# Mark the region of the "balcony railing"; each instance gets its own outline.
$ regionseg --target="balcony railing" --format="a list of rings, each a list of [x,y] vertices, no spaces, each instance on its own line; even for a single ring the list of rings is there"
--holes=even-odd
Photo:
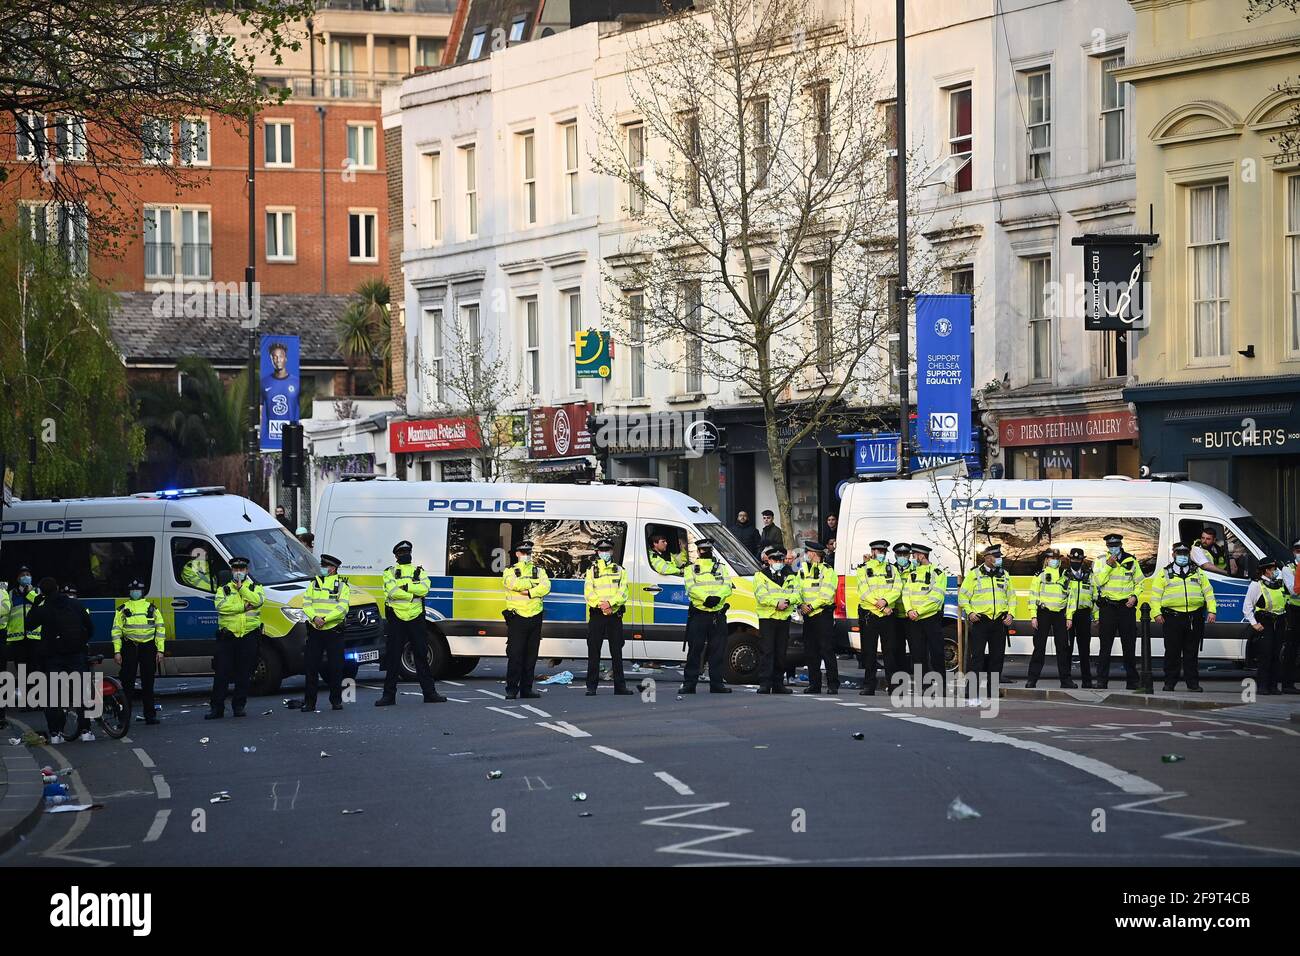
[[[184,243],[182,247],[182,275],[186,278],[211,278],[211,243]]]
[[[146,242],[144,246],[145,250],[145,278],[164,278],[174,276],[174,244],[169,242]]]
[[[321,0],[318,8],[328,10],[340,10],[374,12],[407,13],[441,13],[450,14],[454,12],[456,5],[455,0]]]
[[[169,279],[177,277],[176,244],[169,242],[145,242],[145,278]],[[183,243],[180,247],[181,256],[179,277],[186,279],[211,279],[211,243]]]
[[[300,75],[286,76],[267,76],[262,78],[263,84],[271,89],[287,88],[293,97],[358,101],[376,101],[380,99],[382,89],[400,82],[402,77],[397,74],[377,73],[374,77],[358,74],[338,75],[309,77]]]

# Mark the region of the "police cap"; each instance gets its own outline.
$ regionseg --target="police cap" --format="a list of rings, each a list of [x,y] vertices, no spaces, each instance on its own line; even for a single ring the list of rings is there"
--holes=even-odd
[[[413,544],[409,541],[404,540],[398,542],[393,549],[393,554],[398,555],[404,552],[410,553],[413,549]]]
[[[824,553],[826,550],[825,546],[816,541],[810,540],[804,542],[803,546],[804,550],[819,553]]]
[[[888,540],[881,539],[870,542],[869,548],[875,550],[877,549],[882,550],[888,550],[890,546],[890,542]]]
[[[1122,544],[1123,538],[1122,534],[1112,533],[1105,536],[1103,540],[1109,546],[1116,546]]]
[[[331,566],[336,568],[341,567],[341,561],[335,556],[327,554],[322,554],[320,558],[320,562],[322,566]]]
[[[910,544],[911,553],[924,555],[928,556],[932,552],[932,548],[923,544],[917,543]]]
[[[249,565],[249,559],[241,556],[232,557],[229,563],[232,569],[241,568],[246,569]]]

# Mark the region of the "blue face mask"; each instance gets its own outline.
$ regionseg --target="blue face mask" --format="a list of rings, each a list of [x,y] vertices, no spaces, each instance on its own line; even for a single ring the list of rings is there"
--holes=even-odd
[[[1117,546],[1108,548],[1110,555],[1118,557],[1122,552],[1122,548]]]
[[[1052,558],[1048,560],[1048,566],[1054,569],[1059,567],[1060,563],[1059,559]]]
[[[784,568],[785,566],[784,562],[771,562],[770,565],[770,569],[774,572],[778,572]]]
[[[1001,568],[1003,564],[1003,558],[999,556],[995,558],[994,567]]]
[[[896,562],[897,566],[901,568],[905,568],[909,566],[910,562],[909,558],[905,556],[901,556],[896,558]]]
[[[142,597],[142,591],[137,589],[129,591],[129,596],[131,600],[140,600]]]
[[[321,575],[325,577],[329,577],[335,573],[335,568],[324,564],[321,568]]]
[[[1175,556],[1175,563],[1179,566],[1187,566],[1189,563],[1189,556],[1180,554]]]
[[[32,578],[28,575],[23,575],[19,577],[19,584],[24,587],[30,587],[32,583]]]
[[[610,562],[612,559],[612,552],[607,551],[598,552],[598,557],[600,561],[605,562]]]

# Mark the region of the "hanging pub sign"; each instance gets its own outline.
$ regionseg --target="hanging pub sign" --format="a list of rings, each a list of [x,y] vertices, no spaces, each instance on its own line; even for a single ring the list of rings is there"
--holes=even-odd
[[[1083,246],[1083,309],[1085,331],[1124,331],[1140,325],[1145,317],[1144,247],[1159,239],[1153,235],[1093,235],[1074,238],[1071,243]]]

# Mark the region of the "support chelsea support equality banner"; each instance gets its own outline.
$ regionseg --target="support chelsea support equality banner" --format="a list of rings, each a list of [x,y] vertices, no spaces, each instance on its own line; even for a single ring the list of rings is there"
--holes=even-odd
[[[917,426],[917,450],[923,454],[963,455],[973,452],[971,433],[972,426],[973,368],[972,339],[973,297],[965,294],[917,295],[915,302]]]

